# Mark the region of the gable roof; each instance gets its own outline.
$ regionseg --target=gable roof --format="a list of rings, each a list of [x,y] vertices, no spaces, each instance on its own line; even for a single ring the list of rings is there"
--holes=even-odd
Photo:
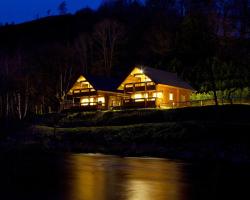
[[[97,76],[85,76],[88,81],[93,85],[94,89],[99,90],[108,91],[112,91],[117,92],[117,90],[116,90],[119,84],[119,80],[112,78],[103,77]]]
[[[143,67],[143,73],[149,77],[153,81],[158,84],[163,84],[178,87],[191,90],[194,90],[188,83],[178,77],[176,73],[167,72],[162,70],[152,68],[148,67]]]
[[[117,92],[117,90],[116,89],[119,84],[119,81],[115,79],[111,78],[102,77],[98,76],[84,75],[80,75],[74,82],[71,87],[71,89],[72,89],[78,80],[82,78],[82,79],[86,79],[92,87],[96,90],[108,91]]]

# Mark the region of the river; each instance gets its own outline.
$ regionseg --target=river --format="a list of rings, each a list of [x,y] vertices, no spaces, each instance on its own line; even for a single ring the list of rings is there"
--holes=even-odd
[[[0,199],[5,200],[110,200],[165,200],[228,199],[243,199],[249,193],[248,184],[243,181],[250,181],[249,166],[238,164],[230,164],[209,162],[203,163],[199,162],[191,163],[164,159],[148,158],[136,158],[111,156],[98,154],[65,154],[61,155],[39,154],[26,154],[16,153],[13,155],[7,155],[1,158],[0,171],[1,178],[0,183]]]

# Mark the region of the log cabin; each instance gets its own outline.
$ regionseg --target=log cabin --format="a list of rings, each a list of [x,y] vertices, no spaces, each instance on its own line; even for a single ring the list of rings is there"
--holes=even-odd
[[[144,107],[148,108],[150,107],[165,108],[180,107],[189,106],[190,96],[194,90],[188,83],[180,79],[177,74],[164,71],[148,67],[135,67],[132,71],[119,86],[118,89],[120,91],[124,94],[123,103],[123,107],[127,108],[136,107]]]
[[[116,80],[107,78],[101,77],[88,76],[88,77],[81,75],[76,81],[68,92],[66,99],[63,104],[62,110],[67,109],[93,110],[106,110],[121,106],[124,95],[116,90],[118,83]]]

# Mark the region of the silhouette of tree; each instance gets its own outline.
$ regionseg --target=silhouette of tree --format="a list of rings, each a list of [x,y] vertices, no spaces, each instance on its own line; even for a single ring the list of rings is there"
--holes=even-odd
[[[116,21],[115,20],[105,19],[97,24],[95,27],[94,37],[97,45],[97,49],[98,49],[100,54],[103,59],[104,67],[106,75],[109,76],[111,75],[111,70],[113,66],[114,58],[116,54],[117,47],[124,35],[124,29],[123,25]]]
[[[67,5],[66,1],[63,1],[59,4],[58,9],[60,15],[65,15],[67,12]]]

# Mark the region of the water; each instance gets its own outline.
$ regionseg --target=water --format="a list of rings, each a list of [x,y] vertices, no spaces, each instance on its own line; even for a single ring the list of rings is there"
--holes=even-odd
[[[144,158],[124,158],[113,156],[82,154],[52,155],[43,154],[39,155],[33,155],[15,154],[6,156],[0,158],[0,184],[0,199],[7,200],[94,200],[170,200],[223,199],[233,198],[238,199],[246,199],[248,194],[248,184],[243,181],[249,181],[250,174],[248,166],[236,164],[208,163],[186,163],[179,161],[173,161],[164,159]]]

